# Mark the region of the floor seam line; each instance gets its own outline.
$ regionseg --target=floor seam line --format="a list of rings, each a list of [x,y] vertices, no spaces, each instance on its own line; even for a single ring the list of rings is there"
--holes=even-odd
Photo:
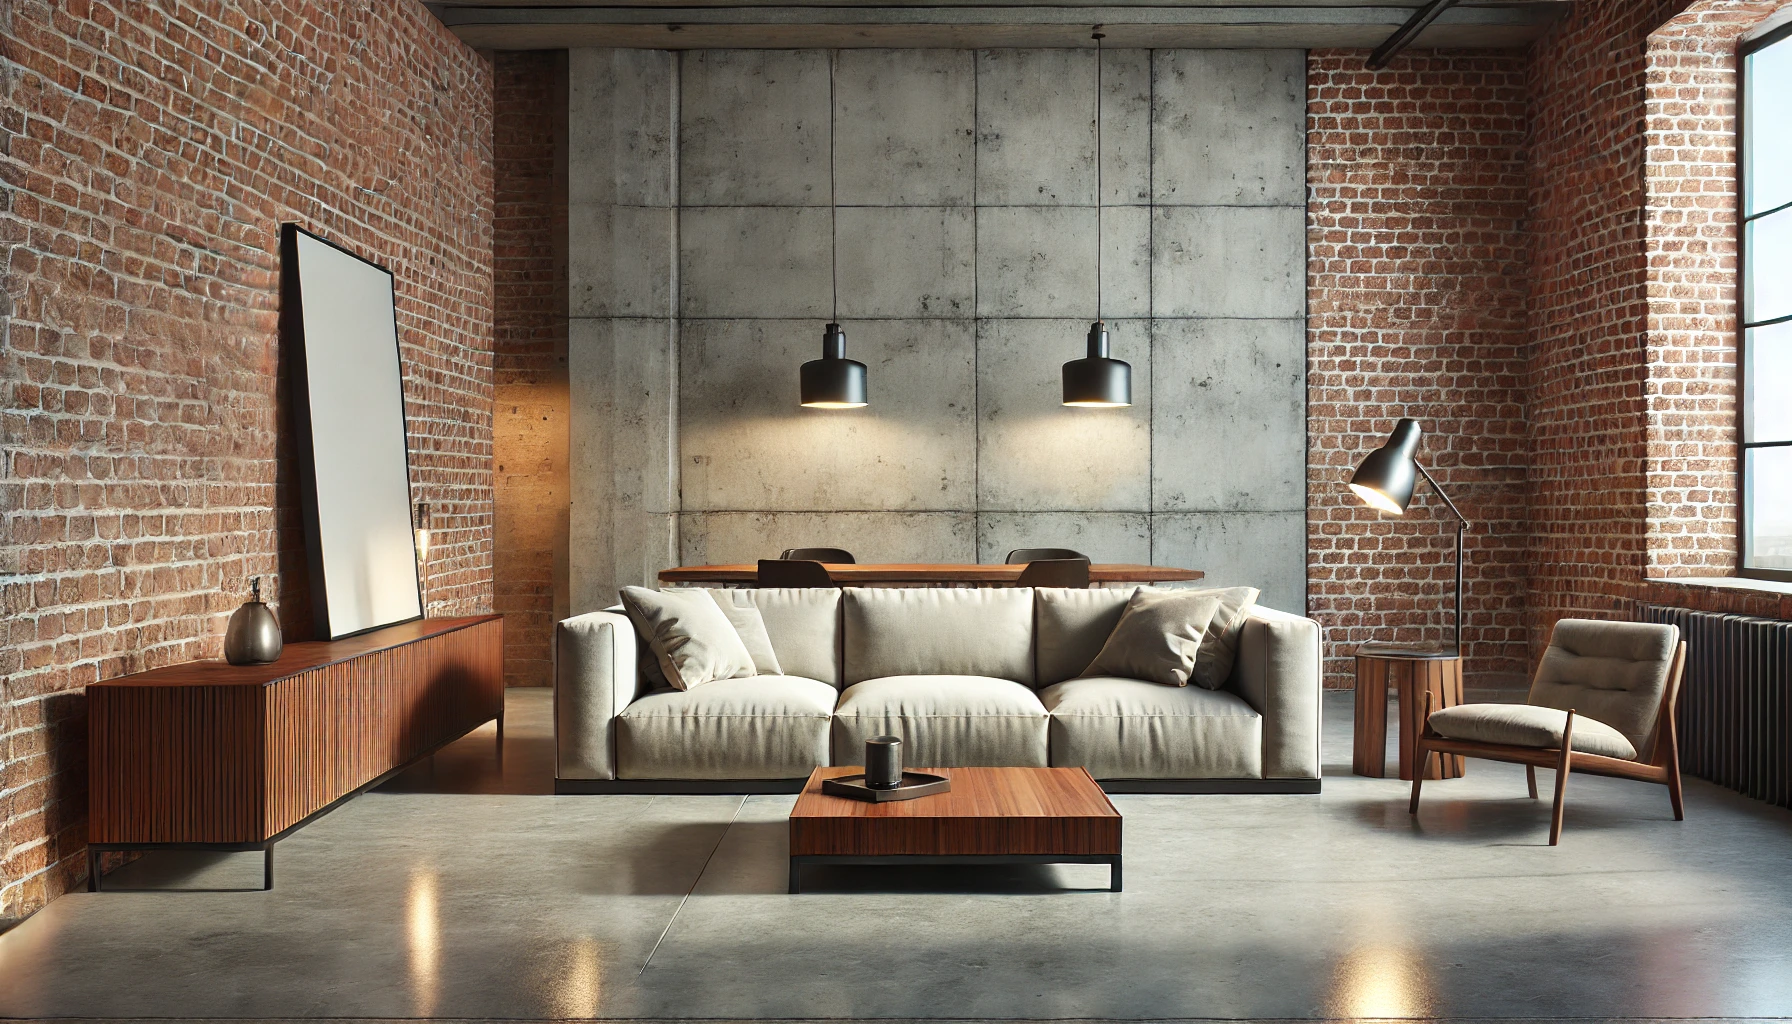
[[[637,978],[642,975],[665,940],[679,915],[699,884],[713,858],[725,839],[727,833],[735,822],[749,795],[743,795],[723,829],[715,845],[709,853],[690,886],[685,893],[637,973]]]

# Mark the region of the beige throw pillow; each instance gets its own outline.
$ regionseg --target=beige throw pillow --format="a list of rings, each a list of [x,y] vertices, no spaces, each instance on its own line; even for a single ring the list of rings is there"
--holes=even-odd
[[[1140,679],[1172,686],[1186,686],[1192,679],[1202,640],[1221,603],[1209,594],[1141,588],[1134,594],[1102,650],[1083,673],[1083,677],[1107,676]]]
[[[716,601],[703,591],[655,591],[637,587],[622,588],[622,603],[638,632],[646,638],[669,685],[685,691],[712,681],[756,675],[753,659],[730,621]]]
[[[1230,676],[1235,663],[1241,635],[1250,610],[1260,595],[1260,590],[1250,587],[1228,588],[1180,591],[1185,594],[1196,594],[1212,597],[1219,601],[1219,607],[1207,628],[1196,657],[1193,682],[1210,690],[1220,689]]]
[[[708,594],[721,609],[735,629],[750,656],[758,675],[780,675],[784,674],[772,645],[762,612],[747,599],[736,598],[734,590],[708,590]]]

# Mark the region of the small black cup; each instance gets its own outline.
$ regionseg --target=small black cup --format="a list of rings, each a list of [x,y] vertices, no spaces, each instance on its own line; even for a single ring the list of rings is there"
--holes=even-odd
[[[902,772],[901,739],[895,736],[880,736],[869,738],[866,743],[865,774],[867,788],[884,790],[897,788],[900,784]]]

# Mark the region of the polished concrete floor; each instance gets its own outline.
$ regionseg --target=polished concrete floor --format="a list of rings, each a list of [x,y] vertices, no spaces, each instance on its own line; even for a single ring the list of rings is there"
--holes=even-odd
[[[1126,892],[1105,893],[1105,867],[1073,866],[977,871],[858,869],[816,875],[816,892],[787,896],[784,820],[793,796],[552,796],[547,693],[514,690],[501,760],[489,726],[307,827],[278,848],[274,891],[114,892],[65,896],[0,939],[0,1016],[240,1018],[628,1018],[829,1019],[1773,1017],[1792,1015],[1792,815],[1694,781],[1685,823],[1673,823],[1661,788],[1575,776],[1562,847],[1546,847],[1547,804],[1527,800],[1521,770],[1472,761],[1467,779],[1432,784],[1416,822],[1405,811],[1406,784],[1349,775],[1350,695],[1329,697],[1325,792],[1319,796],[1116,796],[1125,818]],[[213,889],[259,885],[259,854],[200,858],[159,854],[113,872],[107,885]]]

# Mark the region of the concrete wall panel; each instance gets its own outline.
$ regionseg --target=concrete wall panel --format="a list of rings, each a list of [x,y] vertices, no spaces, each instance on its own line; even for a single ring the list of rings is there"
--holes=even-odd
[[[971,50],[840,50],[836,56],[834,142],[839,203],[846,206],[970,206],[973,200],[975,60]]]
[[[571,317],[599,317],[618,316],[667,318],[673,316],[677,210],[666,207],[644,207],[588,203],[569,206],[568,235],[579,242],[569,247],[568,281],[578,282],[568,290]]]
[[[1289,511],[1305,509],[1306,399],[1304,323],[1299,320],[1168,320],[1156,322],[1151,352],[1154,390],[1152,436],[1153,509],[1157,511],[1229,510],[1242,511]]]
[[[972,508],[975,467],[975,427],[972,420],[974,327],[972,321],[896,320],[847,322],[847,354],[869,366],[871,406],[851,412],[800,408],[797,375],[802,362],[820,357],[821,322],[814,320],[743,320],[739,321],[686,321],[681,339],[680,461],[683,509],[775,511],[882,510],[964,510]]]
[[[974,314],[975,214],[969,207],[880,207],[839,209],[836,234],[840,317],[969,317]]]
[[[1305,181],[1305,54],[1295,50],[1183,50],[1156,52],[1154,64],[1154,198],[1158,205],[1303,205]]]
[[[1101,140],[1101,205],[1151,205],[1151,69],[1150,50],[1105,50],[1102,55]]]
[[[980,205],[1008,206],[1093,205],[1095,198],[1095,62],[1092,50],[1050,49],[994,49],[978,51],[976,197]]]
[[[826,206],[833,202],[830,181],[829,53],[817,50],[693,50],[682,53],[679,197],[683,206],[776,205],[781,206]]]
[[[978,315],[990,317],[1093,317],[1096,297],[1096,219],[1094,207],[984,207],[977,210],[976,270]]]
[[[832,311],[831,216],[827,207],[708,207],[683,209],[680,215],[680,312],[686,317],[828,317]]]
[[[1261,603],[1280,610],[1304,615],[1306,604],[1306,527],[1304,511],[1268,513],[1247,512],[1161,513],[1152,515],[1153,564],[1198,568],[1207,574],[1201,586],[1253,586],[1262,590]]]
[[[978,509],[985,511],[1140,511],[1149,507],[1151,436],[1151,350],[1148,321],[1122,321],[1108,324],[1113,355],[1133,364],[1133,407],[1122,409],[1068,408],[1062,405],[1061,365],[1085,354],[1088,319],[1055,320],[983,320],[978,323]]]
[[[615,204],[646,207],[676,206],[674,153],[677,141],[677,56],[671,52],[627,49],[581,49],[568,52],[568,199],[570,204]]]
[[[1167,317],[1299,318],[1305,315],[1305,212],[1303,207],[1159,207],[1155,209],[1152,233],[1154,316]]]

